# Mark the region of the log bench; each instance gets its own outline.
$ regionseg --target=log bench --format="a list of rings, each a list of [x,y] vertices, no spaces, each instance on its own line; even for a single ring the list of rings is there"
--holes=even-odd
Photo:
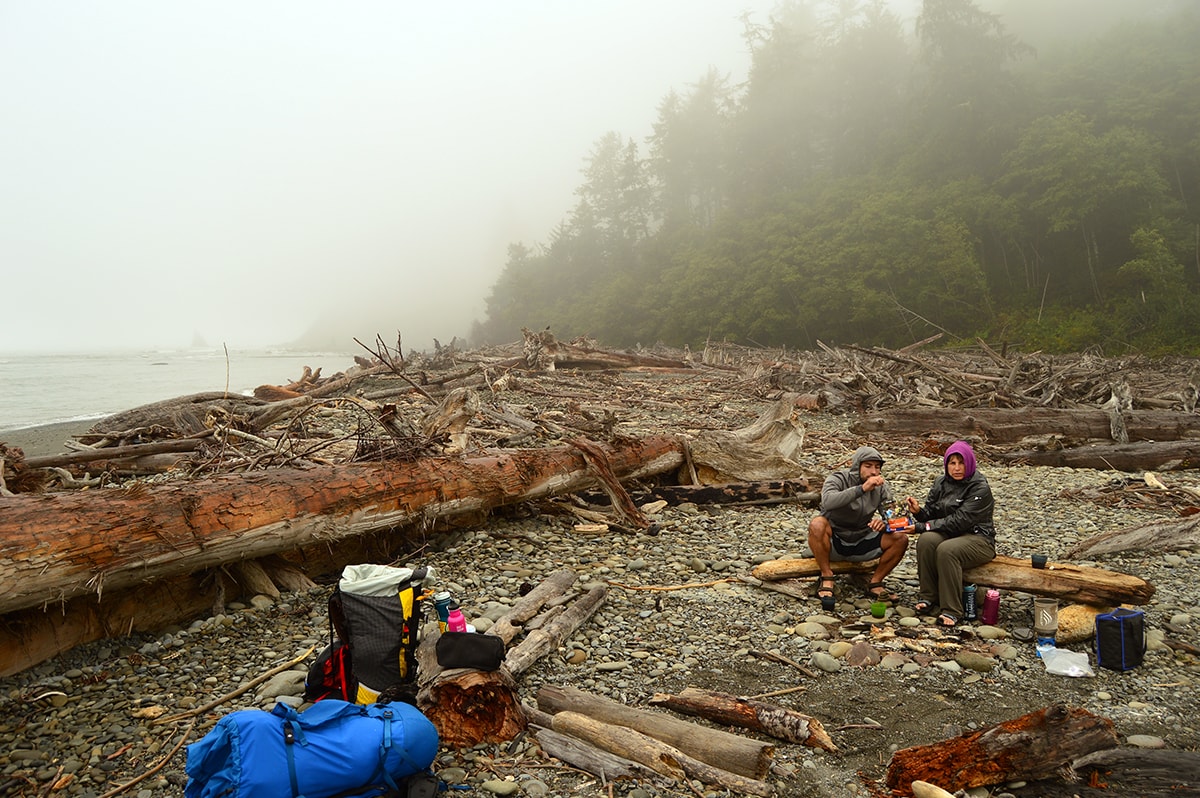
[[[964,571],[964,579],[979,585],[1021,592],[1095,606],[1140,605],[1148,603],[1155,591],[1154,585],[1138,577],[1102,569],[1049,561],[1044,569],[1034,568],[1030,560],[998,555],[993,561]],[[814,558],[794,558],[767,561],[752,569],[752,576],[765,582],[776,582],[787,579],[817,576],[821,572]],[[872,574],[877,564],[877,560],[860,563],[834,562],[830,565],[835,574]]]

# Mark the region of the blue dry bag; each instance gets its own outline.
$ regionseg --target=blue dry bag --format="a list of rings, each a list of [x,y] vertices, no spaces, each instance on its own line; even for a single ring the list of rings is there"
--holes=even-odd
[[[299,713],[281,702],[270,712],[259,710],[240,710],[223,717],[203,739],[187,747],[185,798],[362,798],[383,794],[408,776],[428,769],[435,758],[439,742],[436,728],[417,708],[402,702],[364,706],[328,698]]]

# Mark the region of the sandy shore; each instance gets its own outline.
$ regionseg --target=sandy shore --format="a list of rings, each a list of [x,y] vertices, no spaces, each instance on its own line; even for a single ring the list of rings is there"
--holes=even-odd
[[[63,443],[74,435],[84,433],[96,422],[92,421],[64,422],[17,429],[0,431],[0,442],[10,447],[20,447],[27,458],[57,454],[69,451]]]

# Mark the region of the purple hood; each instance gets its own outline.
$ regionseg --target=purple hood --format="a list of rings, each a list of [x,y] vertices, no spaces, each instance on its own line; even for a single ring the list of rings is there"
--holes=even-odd
[[[964,479],[969,479],[976,473],[976,459],[973,450],[969,444],[960,440],[950,445],[947,449],[944,456],[944,467],[949,461],[951,455],[956,454],[960,455],[963,459],[965,468]]]

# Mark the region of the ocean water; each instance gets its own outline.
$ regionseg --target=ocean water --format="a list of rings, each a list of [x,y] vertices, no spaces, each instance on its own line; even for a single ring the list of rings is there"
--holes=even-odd
[[[247,395],[262,384],[287,384],[300,378],[306,365],[326,377],[354,366],[353,353],[329,353],[280,350],[226,350],[220,349],[74,354],[0,354],[0,431],[54,423],[99,418],[150,403],[200,392],[223,391]]]

